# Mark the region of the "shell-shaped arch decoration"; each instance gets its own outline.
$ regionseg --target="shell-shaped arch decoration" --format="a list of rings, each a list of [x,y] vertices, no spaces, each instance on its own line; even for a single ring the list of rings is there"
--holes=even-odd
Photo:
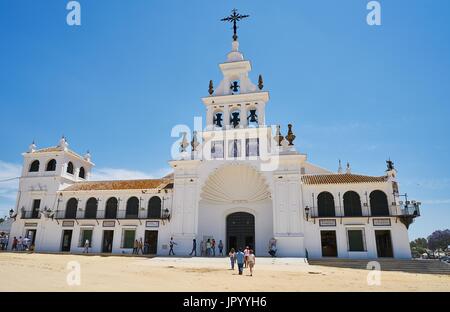
[[[247,165],[240,164],[227,165],[218,169],[208,177],[208,178],[202,189],[201,196],[202,199],[215,202],[228,203],[246,203],[262,201],[266,199],[270,198],[270,191],[263,176],[253,168]]]

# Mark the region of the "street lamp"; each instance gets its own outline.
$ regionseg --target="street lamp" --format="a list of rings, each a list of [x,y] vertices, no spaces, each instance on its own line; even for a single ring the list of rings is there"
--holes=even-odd
[[[170,212],[168,208],[165,208],[163,211],[162,219],[168,219],[166,220],[170,221]]]
[[[305,214],[307,222],[309,219],[309,214],[310,210],[309,206],[305,206]]]
[[[17,213],[15,213],[13,209],[10,209],[9,213],[9,217],[15,220],[17,215]]]

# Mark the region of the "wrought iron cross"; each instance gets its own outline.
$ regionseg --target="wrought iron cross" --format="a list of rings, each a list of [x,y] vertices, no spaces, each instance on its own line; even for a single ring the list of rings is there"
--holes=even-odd
[[[221,19],[221,21],[232,22],[233,24],[233,32],[234,32],[233,36],[233,40],[236,41],[237,41],[238,38],[237,33],[237,22],[245,18],[249,17],[249,15],[242,15],[237,12],[237,9],[233,9],[231,15],[225,18]]]

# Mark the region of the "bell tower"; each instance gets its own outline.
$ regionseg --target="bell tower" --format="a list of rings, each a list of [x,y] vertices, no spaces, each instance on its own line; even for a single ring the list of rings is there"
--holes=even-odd
[[[269,93],[263,90],[264,86],[262,75],[258,75],[258,84],[253,83],[250,77],[250,73],[252,69],[250,61],[245,59],[243,54],[239,49],[239,43],[237,33],[237,22],[248,17],[248,15],[242,15],[233,10],[231,15],[221,20],[233,23],[233,38],[231,50],[227,55],[225,62],[218,64],[223,76],[216,89],[212,80],[209,84],[209,96],[201,98],[206,108],[206,129],[203,133],[203,157],[207,159],[244,159],[255,156],[261,156],[262,153],[270,150],[271,128],[266,126],[265,113],[265,107],[269,99]]]

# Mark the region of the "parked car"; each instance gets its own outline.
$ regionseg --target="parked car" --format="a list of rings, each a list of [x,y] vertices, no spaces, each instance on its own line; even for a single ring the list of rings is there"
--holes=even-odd
[[[442,257],[440,260],[442,261],[450,264],[450,256],[444,256],[446,257]]]

